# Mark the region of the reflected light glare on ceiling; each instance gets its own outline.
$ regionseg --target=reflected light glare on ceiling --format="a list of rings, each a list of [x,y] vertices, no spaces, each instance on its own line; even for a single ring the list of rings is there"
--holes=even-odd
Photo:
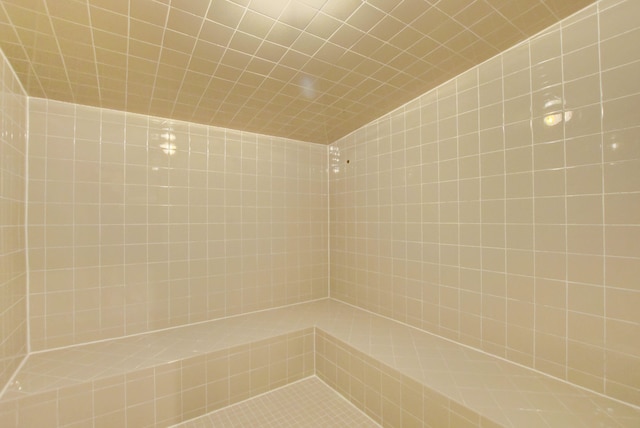
[[[315,83],[313,79],[307,76],[306,76],[301,79],[300,85],[302,89],[302,94],[308,99],[315,98],[316,92],[315,87]]]

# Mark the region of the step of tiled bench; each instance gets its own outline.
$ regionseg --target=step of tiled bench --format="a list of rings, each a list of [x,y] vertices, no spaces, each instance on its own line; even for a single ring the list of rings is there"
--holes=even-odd
[[[94,416],[96,426],[161,426],[190,418],[272,387],[315,373],[385,426],[492,426],[635,426],[640,426],[640,410],[576,387],[536,372],[331,299],[317,301],[157,332],[30,355],[0,402],[0,426],[11,426],[19,418],[42,418],[43,426],[83,426]],[[227,372],[228,383],[210,385],[220,367]],[[269,350],[269,371],[264,369],[265,348]],[[154,391],[149,390],[150,378],[154,383]],[[71,409],[84,409],[76,415]],[[229,365],[219,364],[219,358]]]

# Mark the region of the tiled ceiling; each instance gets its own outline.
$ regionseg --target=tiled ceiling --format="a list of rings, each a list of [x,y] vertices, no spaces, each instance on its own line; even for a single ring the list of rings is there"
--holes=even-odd
[[[327,144],[595,1],[585,0],[0,0],[0,45],[30,96],[46,98],[262,133]]]

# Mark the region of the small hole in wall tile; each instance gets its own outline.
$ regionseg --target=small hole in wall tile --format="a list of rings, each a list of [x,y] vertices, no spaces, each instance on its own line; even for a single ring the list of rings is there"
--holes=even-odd
[[[346,163],[349,164],[350,162],[350,160],[347,160]]]

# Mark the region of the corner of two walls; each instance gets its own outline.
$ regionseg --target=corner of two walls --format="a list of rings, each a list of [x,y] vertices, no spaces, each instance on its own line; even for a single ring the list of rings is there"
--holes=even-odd
[[[25,93],[4,55],[0,52],[0,278],[0,392],[8,381],[28,351],[27,336],[27,315],[26,311],[27,293],[27,284],[25,236],[25,201],[27,138],[27,98]]]
[[[330,276],[332,297],[398,320],[635,405],[640,405],[640,136],[640,1],[603,0],[334,143],[330,148]]]

